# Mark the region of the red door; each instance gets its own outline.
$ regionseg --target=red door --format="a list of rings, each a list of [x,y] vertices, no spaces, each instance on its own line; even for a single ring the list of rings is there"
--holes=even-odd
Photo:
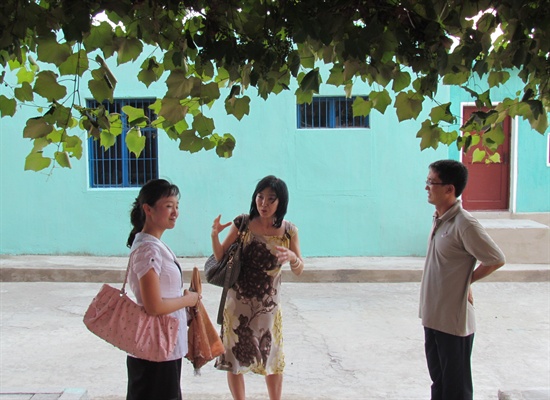
[[[501,163],[497,163],[485,164],[484,162],[472,163],[472,155],[475,148],[480,147],[480,145],[470,147],[467,153],[463,153],[462,160],[468,169],[469,175],[467,186],[463,193],[462,198],[464,208],[468,210],[509,210],[510,176],[510,150],[511,120],[508,116],[503,124],[505,139],[503,144],[499,147],[498,152],[500,153]],[[464,120],[468,120],[473,112],[478,110],[476,107],[468,106],[463,109],[463,114]]]

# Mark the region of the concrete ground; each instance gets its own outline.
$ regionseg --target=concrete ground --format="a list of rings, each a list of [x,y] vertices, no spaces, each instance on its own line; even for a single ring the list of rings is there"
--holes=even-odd
[[[282,288],[286,364],[283,398],[290,400],[378,400],[387,399],[406,400],[429,399],[429,380],[423,352],[423,330],[417,317],[420,259],[394,259],[341,258],[305,260],[310,272],[301,282],[284,282]],[[1,257],[0,308],[0,400],[73,400],[76,393],[85,389],[90,400],[121,400],[125,398],[126,372],[124,353],[91,334],[82,323],[83,314],[106,276],[117,275],[124,266],[124,259],[69,257]],[[507,266],[490,280],[473,284],[478,327],[472,359],[476,400],[503,399],[550,399],[550,298],[549,265],[531,265],[527,266]],[[183,362],[182,385],[185,400],[230,400],[224,372],[215,370],[212,362],[203,367],[201,376],[194,377],[191,363]],[[252,400],[268,399],[262,376],[246,375],[248,398]],[[216,315],[221,289],[204,283],[203,288],[204,303],[212,318]],[[183,259],[183,269],[187,271],[205,260]],[[31,280],[24,265],[39,270],[40,281]],[[88,276],[78,282],[65,282],[76,276]]]

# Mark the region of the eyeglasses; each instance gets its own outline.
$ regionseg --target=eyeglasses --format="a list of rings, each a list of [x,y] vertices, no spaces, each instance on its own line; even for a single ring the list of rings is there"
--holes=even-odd
[[[425,181],[426,185],[430,186],[437,185],[447,185],[447,183],[439,182],[434,182],[429,179]]]

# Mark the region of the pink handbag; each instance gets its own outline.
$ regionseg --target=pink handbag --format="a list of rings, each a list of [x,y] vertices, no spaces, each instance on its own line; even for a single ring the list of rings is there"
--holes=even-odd
[[[177,342],[179,320],[169,315],[152,316],[146,313],[145,309],[137,304],[126,295],[125,288],[130,264],[128,266],[122,289],[117,289],[105,283],[99,292],[93,300],[85,313],[83,321],[86,326],[91,332],[118,348],[138,358],[156,362],[165,361],[173,351]]]

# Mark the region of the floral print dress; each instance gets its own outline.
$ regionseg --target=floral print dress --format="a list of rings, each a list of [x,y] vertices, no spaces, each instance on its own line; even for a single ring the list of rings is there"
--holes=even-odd
[[[238,374],[252,372],[263,375],[282,374],[285,366],[283,348],[282,325],[282,313],[280,301],[281,269],[276,256],[276,246],[289,247],[291,238],[296,234],[297,228],[290,222],[284,221],[285,232],[283,236],[266,236],[254,234],[247,230],[244,235],[241,272],[238,281],[228,292],[224,312],[224,318],[221,335],[226,352],[217,359],[216,368]],[[234,220],[235,226],[240,227],[243,217],[239,216]]]

